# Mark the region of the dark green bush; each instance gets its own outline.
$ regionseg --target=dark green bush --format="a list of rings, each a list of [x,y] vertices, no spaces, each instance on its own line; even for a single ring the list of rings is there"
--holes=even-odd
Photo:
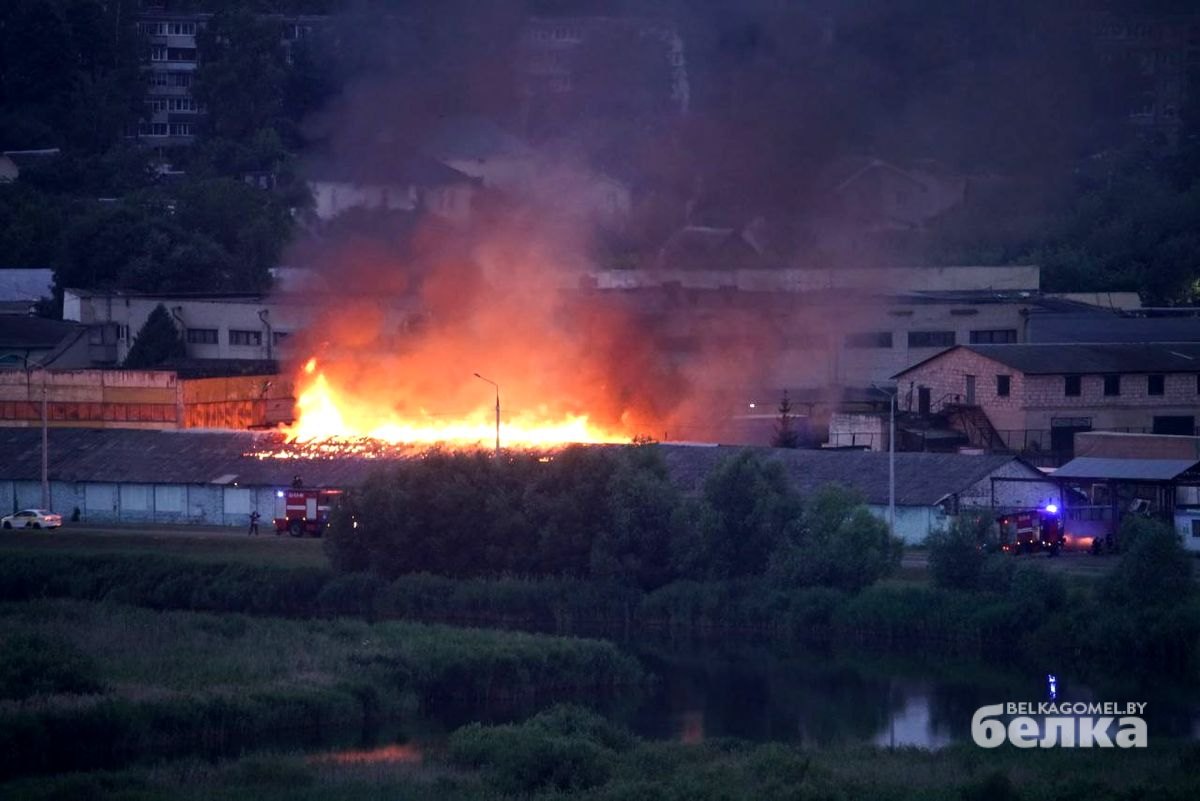
[[[933,582],[936,586],[952,589],[971,590],[979,587],[986,557],[983,549],[992,521],[983,512],[964,510],[948,529],[936,531],[927,537],[929,572]]]

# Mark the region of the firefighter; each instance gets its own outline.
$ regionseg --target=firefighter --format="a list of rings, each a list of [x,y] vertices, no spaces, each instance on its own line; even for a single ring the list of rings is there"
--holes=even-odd
[[[259,522],[260,516],[256,509],[250,513],[248,536],[259,535]]]

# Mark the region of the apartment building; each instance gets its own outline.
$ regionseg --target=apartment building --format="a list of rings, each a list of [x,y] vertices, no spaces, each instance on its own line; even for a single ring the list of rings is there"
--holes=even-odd
[[[199,60],[197,37],[211,15],[147,11],[137,19],[138,32],[146,38],[149,50],[147,66],[148,84],[144,115],[138,123],[136,134],[138,139],[150,145],[161,147],[190,144],[197,134],[203,110],[194,97],[192,89]]]
[[[204,13],[175,12],[162,9],[149,9],[140,14],[136,23],[138,32],[145,37],[148,45],[148,59],[145,65],[148,81],[144,115],[132,135],[147,145],[162,148],[191,144],[199,132],[205,110],[193,93],[194,77],[203,56],[198,38],[213,15]],[[294,44],[309,37],[326,22],[326,17],[309,15],[297,16],[270,15],[269,18],[280,23],[282,45],[288,58]]]

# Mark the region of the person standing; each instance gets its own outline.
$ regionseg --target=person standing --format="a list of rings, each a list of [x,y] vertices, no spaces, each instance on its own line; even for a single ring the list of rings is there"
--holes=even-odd
[[[259,535],[259,522],[260,516],[256,509],[250,513],[250,518],[248,536]]]

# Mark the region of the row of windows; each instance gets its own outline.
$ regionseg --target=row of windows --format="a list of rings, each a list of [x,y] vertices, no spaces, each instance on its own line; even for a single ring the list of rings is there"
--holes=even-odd
[[[245,330],[231,329],[227,332],[230,346],[262,346],[262,332],[257,330]],[[187,328],[186,333],[186,340],[188,344],[207,345],[215,345],[219,343],[219,330],[208,328]],[[272,338],[273,344],[278,345],[287,338],[289,332],[275,331]]]
[[[195,112],[199,111],[199,106],[194,99],[183,97],[157,97],[146,101],[146,105],[149,112],[153,113],[160,112]]]
[[[936,347],[940,348],[951,347],[956,344],[956,333],[950,329],[939,331],[912,331],[907,333],[907,343],[909,348]],[[866,332],[847,335],[845,342],[848,348],[893,348],[893,336],[891,331],[883,332]],[[970,344],[1004,344],[1017,342],[1017,329],[984,329],[969,331]]]
[[[174,71],[158,71],[150,73],[150,82],[151,86],[160,87],[189,88],[192,84],[192,71],[172,70]]]
[[[177,36],[182,35],[191,36],[196,34],[197,27],[195,22],[141,22],[137,24],[138,31],[146,35],[159,36]]]
[[[1150,396],[1163,396],[1165,392],[1165,375],[1159,374],[1146,375],[1146,393]],[[1121,396],[1122,375],[1104,375],[1103,380],[1103,396]],[[1076,375],[1069,375],[1064,377],[1064,394],[1068,397],[1079,397],[1082,393],[1082,376]],[[1196,392],[1200,395],[1200,375],[1196,375]]]
[[[152,45],[150,54],[152,62],[195,62],[197,59],[197,48],[181,48],[167,47],[163,45]]]
[[[141,123],[138,127],[138,135],[152,137],[181,136],[192,136],[195,132],[195,126],[191,123]]]

